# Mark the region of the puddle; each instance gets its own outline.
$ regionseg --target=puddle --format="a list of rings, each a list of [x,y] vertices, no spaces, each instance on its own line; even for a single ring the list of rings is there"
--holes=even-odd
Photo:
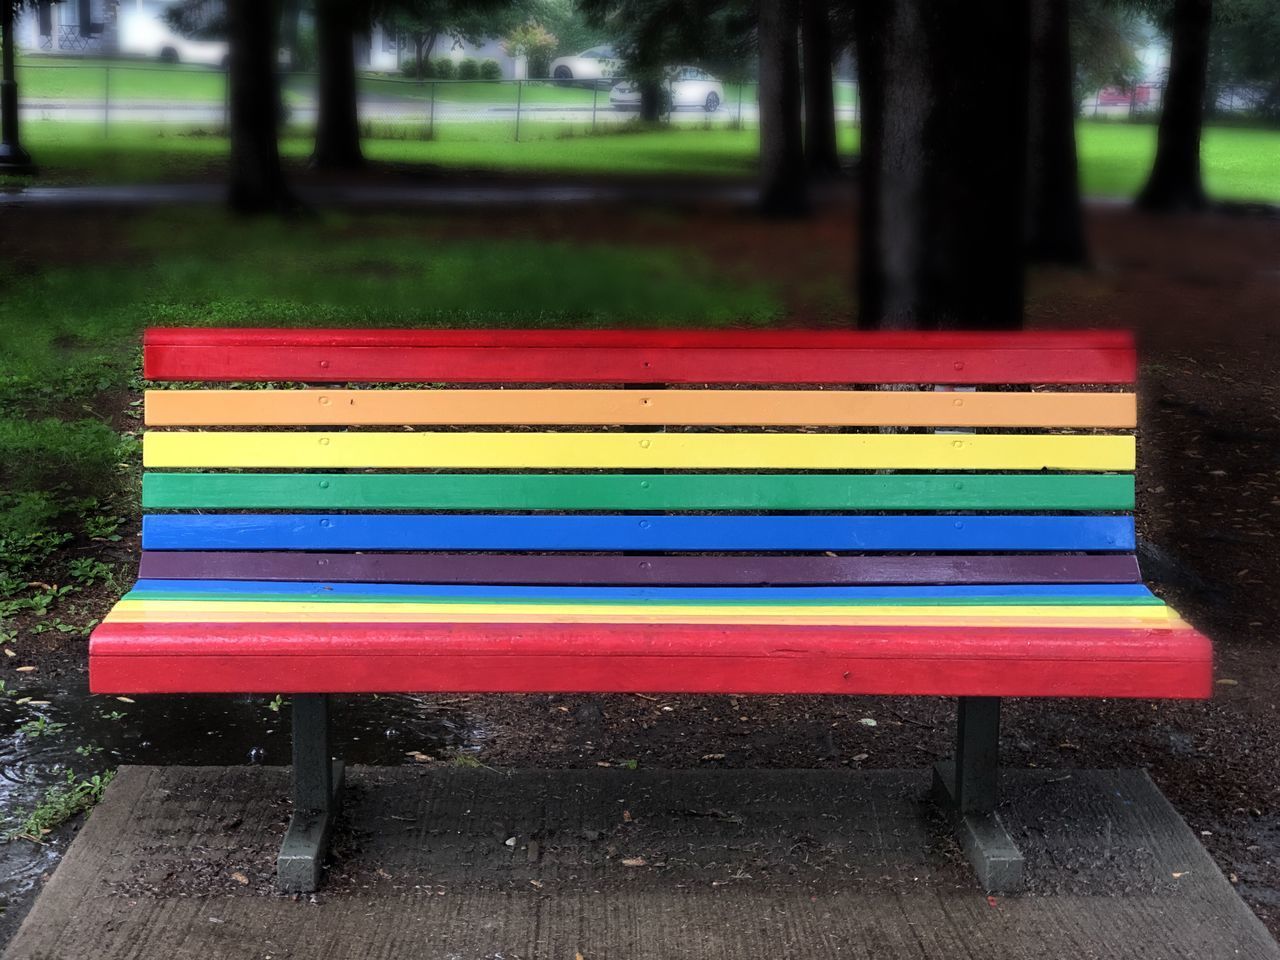
[[[64,783],[69,769],[80,780],[123,764],[284,765],[291,761],[291,714],[287,697],[274,711],[272,697],[215,695],[177,696],[138,696],[130,704],[112,696],[89,696],[85,675],[75,674],[44,684],[25,681],[19,690],[0,693],[0,915],[29,897],[42,876],[53,869],[70,841],[70,830],[55,831],[42,845],[23,839],[5,840],[53,785]],[[485,733],[472,727],[462,710],[409,695],[334,697],[332,709],[335,749],[348,763],[383,765],[403,764],[411,750],[434,756],[477,748]]]

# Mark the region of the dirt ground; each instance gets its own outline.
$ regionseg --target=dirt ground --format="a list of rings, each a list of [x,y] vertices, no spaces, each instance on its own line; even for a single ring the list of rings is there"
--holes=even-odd
[[[1280,686],[1276,640],[1280,619],[1280,220],[1257,214],[1158,219],[1099,205],[1087,215],[1094,264],[1087,270],[1037,269],[1029,277],[1027,313],[1031,326],[1131,327],[1142,339],[1139,523],[1145,572],[1159,591],[1217,643],[1219,680],[1209,703],[1012,700],[1005,715],[1004,758],[1009,765],[1033,767],[1144,767],[1200,837],[1223,871],[1274,934],[1280,934],[1280,743],[1276,735]],[[920,699],[585,696],[476,697],[443,699],[466,714],[481,743],[477,759],[490,766],[579,767],[639,765],[646,767],[918,767],[950,753],[951,703]],[[580,209],[423,215],[421,230],[453,237],[506,235],[693,248],[733,275],[780,284],[795,326],[849,324],[857,246],[849,202],[837,193],[819,216],[800,224],[763,223],[740,211],[710,208],[695,211]],[[40,223],[39,211],[12,211],[12,236],[26,236],[25,256],[59,257],[58,235],[78,221],[82,237],[103,237],[105,250],[115,229],[105,214],[59,214],[54,228]],[[84,646],[67,644],[45,654],[49,670],[83,670]]]

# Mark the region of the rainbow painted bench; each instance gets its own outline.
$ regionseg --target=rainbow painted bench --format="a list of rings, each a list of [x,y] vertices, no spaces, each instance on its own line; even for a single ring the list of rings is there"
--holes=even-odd
[[[253,693],[293,695],[295,812],[278,861],[282,888],[316,888],[343,769],[330,755],[327,694],[401,692],[588,692],[935,695],[960,698],[956,758],[936,774],[982,884],[992,891],[1018,888],[1022,861],[995,814],[1000,697],[1204,697],[1211,691],[1211,645],[1143,586],[1134,550],[1135,348],[1120,333],[945,333],[565,331],[341,331],[151,329],[145,339],[146,377],[223,386],[147,391],[140,579],[92,634],[91,687],[97,693]]]

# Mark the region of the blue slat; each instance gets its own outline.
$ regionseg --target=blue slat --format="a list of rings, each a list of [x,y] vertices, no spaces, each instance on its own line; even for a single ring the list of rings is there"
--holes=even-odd
[[[841,601],[927,599],[1026,599],[1089,598],[1104,602],[1116,599],[1155,599],[1147,588],[1139,584],[1041,584],[920,586],[754,587],[644,587],[518,586],[199,580],[167,580],[139,579],[129,596],[136,599],[199,594],[215,595],[255,593],[296,596],[300,599],[359,597],[428,597],[452,600],[577,600],[629,602],[670,600],[747,602],[763,599],[772,603],[821,600]]]
[[[743,551],[812,550],[855,551],[1128,551],[1134,549],[1133,518],[1108,516],[694,516],[579,515],[567,516],[419,514],[341,515],[300,514],[146,515],[143,522],[143,548],[154,550],[544,550]]]

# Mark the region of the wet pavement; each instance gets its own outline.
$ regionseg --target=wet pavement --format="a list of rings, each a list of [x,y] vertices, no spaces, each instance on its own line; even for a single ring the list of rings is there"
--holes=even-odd
[[[126,764],[284,765],[290,763],[291,731],[289,703],[260,696],[154,696],[127,698],[88,695],[85,675],[78,672],[43,683],[38,681],[0,693],[0,838],[9,838],[50,789],[66,783],[68,770],[79,781]],[[335,741],[342,754],[356,764],[391,765],[412,761],[411,753],[435,757],[479,749],[486,739],[485,731],[471,727],[464,713],[439,701],[404,695],[334,699]],[[39,842],[21,838],[0,839],[0,945],[11,935],[42,877],[58,864],[73,831],[64,827]]]

